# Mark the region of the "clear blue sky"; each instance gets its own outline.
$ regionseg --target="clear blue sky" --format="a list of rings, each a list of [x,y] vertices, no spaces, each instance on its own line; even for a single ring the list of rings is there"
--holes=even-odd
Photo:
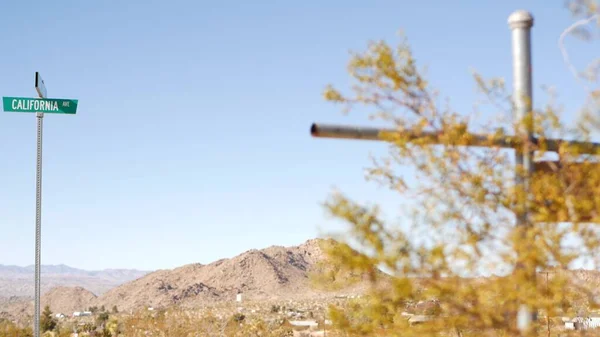
[[[327,83],[348,86],[346,67],[349,50],[362,50],[370,39],[384,39],[395,43],[398,29],[404,29],[421,65],[428,65],[430,78],[458,111],[470,112],[477,95],[469,70],[473,67],[487,76],[503,76],[511,82],[510,32],[506,22],[511,11],[522,8],[533,11],[536,21],[533,33],[534,85],[557,84],[562,102],[571,109],[581,104],[582,92],[564,65],[556,42],[561,31],[573,21],[561,1],[437,1],[221,1],[62,0],[56,1],[4,1],[0,6],[0,27],[3,52],[0,56],[0,95],[34,97],[34,71],[40,71],[46,81],[49,97],[79,99],[78,115],[49,115],[45,117],[43,191],[43,264],[64,264],[87,269],[114,268],[160,269],[232,256],[250,248],[298,244],[323,232],[343,229],[342,225],[328,218],[320,205],[334,186],[363,201],[380,201],[394,214],[399,199],[362,180],[369,153],[383,153],[384,144],[312,139],[308,128],[313,121],[355,124],[368,123],[364,115],[343,116],[337,107],[324,102],[320,94]],[[35,147],[35,115],[1,112],[0,123],[0,264],[32,265],[34,253]],[[569,47],[590,57],[597,46],[569,41]],[[536,104],[544,103],[540,94],[536,94]]]

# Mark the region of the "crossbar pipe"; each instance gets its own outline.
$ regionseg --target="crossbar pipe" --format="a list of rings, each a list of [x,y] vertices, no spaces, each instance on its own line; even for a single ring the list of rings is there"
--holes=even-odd
[[[357,140],[386,141],[385,134],[398,134],[403,133],[410,140],[427,139],[430,145],[443,144],[439,132],[416,132],[409,130],[401,131],[394,129],[343,125],[329,124],[321,124],[313,123],[310,128],[311,136],[318,138],[352,139]],[[467,133],[465,135],[468,140],[463,146],[486,147],[494,146],[502,148],[517,149],[520,145],[519,138],[508,135],[504,136],[500,139],[494,139],[491,135]],[[581,154],[587,154],[600,155],[600,143],[576,141],[572,141],[560,139],[544,139],[546,151],[551,152],[559,152],[562,146],[570,146],[579,148]],[[532,142],[537,147],[541,142],[538,138],[533,137]]]

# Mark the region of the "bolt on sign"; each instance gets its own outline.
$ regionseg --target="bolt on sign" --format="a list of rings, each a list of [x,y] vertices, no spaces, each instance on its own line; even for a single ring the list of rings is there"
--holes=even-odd
[[[533,194],[533,201],[532,214],[534,222],[585,222],[600,223],[600,163],[586,162],[575,162],[541,161],[534,164],[535,171],[531,180],[531,186]]]

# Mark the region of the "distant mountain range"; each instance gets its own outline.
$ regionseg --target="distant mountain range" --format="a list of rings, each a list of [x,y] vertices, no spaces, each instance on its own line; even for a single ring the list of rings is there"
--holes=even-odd
[[[358,282],[352,286],[329,292],[313,287],[310,276],[313,272],[327,270],[329,264],[322,244],[340,244],[332,240],[313,239],[296,246],[272,246],[261,249],[252,249],[231,258],[221,259],[208,264],[195,263],[168,270],[149,272],[134,270],[117,270],[87,271],[63,265],[42,267],[42,305],[49,305],[53,312],[69,314],[75,311],[81,311],[92,306],[110,308],[117,307],[119,311],[131,312],[145,307],[164,308],[175,306],[186,308],[201,308],[214,303],[235,302],[238,294],[242,295],[245,301],[288,301],[325,298],[337,295],[361,295],[369,288],[368,275],[336,274],[336,278],[343,279],[353,278]],[[33,267],[0,266],[0,319],[7,319],[24,324],[29,324],[33,313]],[[565,270],[572,283],[584,283],[592,289],[600,289],[600,272],[593,270]],[[485,282],[490,278],[484,278],[462,279],[466,282]],[[394,284],[384,281],[388,287]],[[381,273],[382,278],[388,274]],[[417,287],[419,280],[415,279]]]
[[[42,265],[42,282],[41,287],[43,293],[58,286],[82,287],[92,292],[98,296],[113,288],[127,282],[142,277],[150,272],[130,269],[110,269],[95,271],[89,271],[75,268],[62,264],[60,265]],[[34,275],[35,267],[32,265],[23,267],[11,265],[0,265],[0,297],[8,298],[11,297],[28,297],[33,298],[34,294]]]
[[[291,247],[273,246],[262,249],[252,249],[232,258],[223,259],[207,264],[190,264],[169,270],[160,270],[148,273],[134,270],[121,270],[85,271],[62,265],[58,266],[44,266],[42,305],[49,304],[53,312],[71,313],[76,310],[83,310],[91,306],[111,308],[116,305],[119,310],[131,311],[147,307],[163,308],[174,306],[198,308],[211,303],[235,301],[237,293],[242,293],[246,300],[297,300],[313,298],[332,297],[337,292],[332,292],[316,289],[311,285],[310,274],[325,267],[322,263],[326,261],[325,253],[322,248],[323,239],[311,239],[300,245]],[[24,276],[32,281],[33,269],[29,267],[0,266],[0,294],[15,296],[25,293],[32,294],[33,289],[32,284],[23,289],[20,288]],[[17,297],[5,298],[0,298],[0,317],[16,320],[30,317],[33,311],[32,299]],[[337,290],[341,294],[359,294],[364,292],[367,285],[365,278],[356,285]],[[338,244],[330,239],[329,244]],[[5,274],[11,277],[3,279]]]

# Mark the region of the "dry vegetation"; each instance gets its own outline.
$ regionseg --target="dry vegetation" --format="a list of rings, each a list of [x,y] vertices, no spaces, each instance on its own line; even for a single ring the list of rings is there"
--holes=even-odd
[[[160,310],[153,310],[143,309],[132,314],[112,313],[104,315],[101,311],[90,317],[70,318],[58,319],[56,328],[47,334],[55,336],[70,336],[75,330],[81,336],[171,336],[175,337],[198,336],[292,336],[293,331],[302,332],[317,332],[328,327],[325,323],[328,305],[343,305],[348,299],[330,298],[329,300],[281,301],[264,301],[237,303],[217,303],[203,309],[186,309],[178,307]],[[19,336],[30,336],[30,329],[21,327],[3,320],[0,324],[0,337]],[[292,326],[289,322],[296,320],[313,320],[319,323],[319,328],[313,329]],[[330,329],[326,336],[336,336]]]
[[[477,124],[477,116],[456,112],[443,103],[438,91],[432,87],[417,64],[406,39],[394,47],[383,41],[371,43],[366,51],[353,54],[348,67],[353,83],[350,93],[343,93],[330,86],[324,92],[325,99],[344,107],[344,112],[369,111],[371,118],[387,123],[392,131],[380,133],[380,138],[389,144],[389,155],[374,159],[367,177],[396,193],[410,206],[401,217],[412,221],[396,225],[383,217],[378,207],[358,203],[342,193],[335,193],[326,204],[330,213],[348,224],[347,243],[328,251],[340,271],[368,274],[372,288],[363,304],[332,310],[331,315],[335,327],[353,336],[432,336],[447,335],[470,336],[533,336],[553,333],[545,316],[553,317],[575,311],[585,316],[598,305],[598,291],[593,282],[574,281],[570,269],[580,266],[596,271],[600,266],[600,167],[597,163],[598,151],[584,156],[585,145],[600,128],[600,90],[589,89],[598,83],[598,67],[591,67],[580,79],[588,94],[575,124],[568,124],[557,108],[551,91],[545,106],[536,104],[519,119],[514,116],[514,101],[529,103],[530,97],[517,97],[509,93],[502,78],[487,80],[476,73],[475,82],[486,104],[478,105],[499,118]],[[436,319],[409,329],[400,314],[407,302],[434,299],[442,304],[441,313]],[[582,143],[561,142],[550,154],[554,160],[545,171],[536,171],[530,178],[514,157],[530,151],[536,161],[548,160],[549,139],[577,140]],[[575,15],[600,14],[595,1],[569,1]],[[542,319],[530,324],[518,325],[517,316],[538,313]],[[483,272],[499,275],[471,283],[464,278]],[[381,287],[391,281],[375,271],[381,266],[392,275],[391,286]],[[521,130],[532,129],[536,140],[529,139]],[[544,273],[558,271],[542,283]],[[502,142],[513,144],[510,150],[498,145]],[[490,135],[478,139],[473,133]],[[523,226],[515,226],[518,218]]]

